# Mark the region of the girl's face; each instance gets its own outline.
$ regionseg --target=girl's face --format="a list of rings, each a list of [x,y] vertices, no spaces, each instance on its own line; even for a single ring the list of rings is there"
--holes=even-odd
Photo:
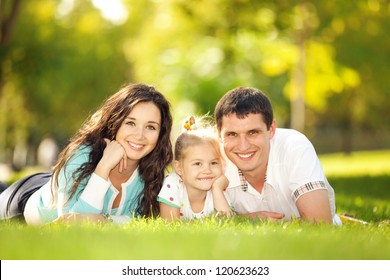
[[[161,116],[159,108],[153,102],[141,102],[134,106],[134,107],[119,128],[116,135],[116,139],[123,147],[129,160],[138,161],[149,154],[156,146],[158,141],[161,124]]]
[[[210,190],[212,185],[217,178],[222,175],[222,163],[220,157],[211,143],[205,143],[194,145],[187,148],[183,151],[183,158],[179,161],[174,160],[174,166],[176,171],[181,177],[187,189],[207,191]]]

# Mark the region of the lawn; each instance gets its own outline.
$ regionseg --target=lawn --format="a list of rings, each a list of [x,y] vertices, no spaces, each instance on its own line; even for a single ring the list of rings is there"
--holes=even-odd
[[[328,177],[336,192],[337,213],[347,213],[368,222],[368,224],[345,224],[340,228],[328,225],[314,225],[296,222],[272,222],[252,221],[237,217],[229,220],[213,218],[187,223],[167,223],[159,219],[147,220],[136,220],[123,226],[85,224],[76,226],[62,225],[48,225],[40,227],[32,227],[14,222],[4,221],[0,223],[0,260],[36,259],[79,260],[98,260],[102,259],[123,260],[195,260],[245,260],[367,260],[390,259],[390,168],[389,163],[390,151],[356,153],[347,157],[339,154],[321,156],[320,158]]]

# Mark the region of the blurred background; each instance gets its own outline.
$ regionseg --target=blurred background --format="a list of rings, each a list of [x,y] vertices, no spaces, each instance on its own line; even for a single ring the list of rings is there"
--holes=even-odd
[[[104,100],[127,82],[141,82],[154,85],[167,96],[172,105],[175,125],[174,133],[180,132],[178,126],[187,114],[212,114],[216,103],[223,94],[234,87],[242,85],[258,87],[268,94],[273,104],[278,127],[293,127],[305,133],[314,144],[318,153],[342,152],[347,154],[358,150],[381,150],[390,148],[390,94],[389,90],[390,64],[390,4],[388,0],[366,0],[344,1],[322,0],[305,1],[277,0],[91,0],[0,0],[0,181],[9,181],[13,174],[32,166],[50,168],[58,153],[89,115],[95,111]]]

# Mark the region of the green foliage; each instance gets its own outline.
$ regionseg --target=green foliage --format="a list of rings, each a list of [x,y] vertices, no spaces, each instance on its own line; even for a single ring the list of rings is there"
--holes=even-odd
[[[45,0],[36,2],[27,1],[22,3],[18,20],[13,36],[14,38],[6,49],[2,50],[2,65],[9,65],[6,71],[2,70],[2,79],[7,81],[10,86],[2,88],[0,95],[0,103],[7,107],[11,104],[4,99],[11,86],[14,90],[14,95],[22,97],[21,106],[12,112],[17,118],[24,117],[24,123],[29,126],[24,125],[25,141],[37,145],[44,135],[50,134],[60,142],[64,142],[76,131],[87,116],[94,111],[102,101],[120,87],[126,80],[127,65],[122,52],[117,51],[122,39],[115,29],[111,29],[89,1],[76,1],[75,11],[71,15],[59,17],[57,12],[58,1]],[[21,125],[13,121],[16,128],[23,129]],[[29,118],[29,114],[34,114],[35,118]],[[26,109],[28,114],[24,113]]]

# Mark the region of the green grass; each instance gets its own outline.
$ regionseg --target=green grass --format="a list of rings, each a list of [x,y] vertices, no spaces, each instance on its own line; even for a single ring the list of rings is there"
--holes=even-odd
[[[340,153],[332,154],[320,155],[320,159],[329,181],[335,190],[336,196],[337,213],[347,213],[366,221],[376,222],[388,219],[390,218],[390,150],[381,150],[379,151],[368,151],[354,152],[348,155]]]
[[[166,260],[179,259],[224,259],[239,260],[243,259],[290,260],[304,260],[308,259],[333,260],[363,260],[390,259],[390,168],[388,164],[390,152],[355,153],[350,158],[337,154],[320,156],[330,182],[335,189],[337,209],[337,213],[349,213],[360,219],[367,221],[369,225],[357,224],[346,224],[340,228],[328,225],[316,225],[296,222],[270,222],[252,221],[237,217],[229,220],[212,218],[188,223],[167,223],[159,219],[137,220],[123,226],[86,224],[73,226],[63,225],[47,225],[40,227],[29,226],[12,221],[0,221],[0,259],[16,260],[21,259],[56,259],[60,260],[99,259],[138,259],[162,259]]]
[[[364,176],[348,177],[331,177],[329,180],[335,191],[336,197],[336,210],[338,214],[348,213],[359,219],[370,222],[378,222],[390,219],[390,175],[383,175],[374,177],[362,175]]]
[[[325,172],[328,177],[352,177],[365,175],[367,176],[390,175],[390,150],[379,150],[377,151],[367,151],[353,152],[350,154],[337,153],[331,154],[324,154],[319,156]]]
[[[99,225],[86,224],[77,226],[53,225],[36,228],[23,225],[3,224],[0,230],[1,240],[0,244],[1,250],[0,259],[148,259],[338,259],[390,259],[390,226],[386,223],[378,223],[365,226],[357,225],[349,225],[339,228],[327,225],[318,225],[300,224],[296,222],[288,223],[253,222],[246,220],[234,219],[230,221],[224,220],[210,219],[191,223],[168,224],[160,220],[136,221],[125,226]]]

